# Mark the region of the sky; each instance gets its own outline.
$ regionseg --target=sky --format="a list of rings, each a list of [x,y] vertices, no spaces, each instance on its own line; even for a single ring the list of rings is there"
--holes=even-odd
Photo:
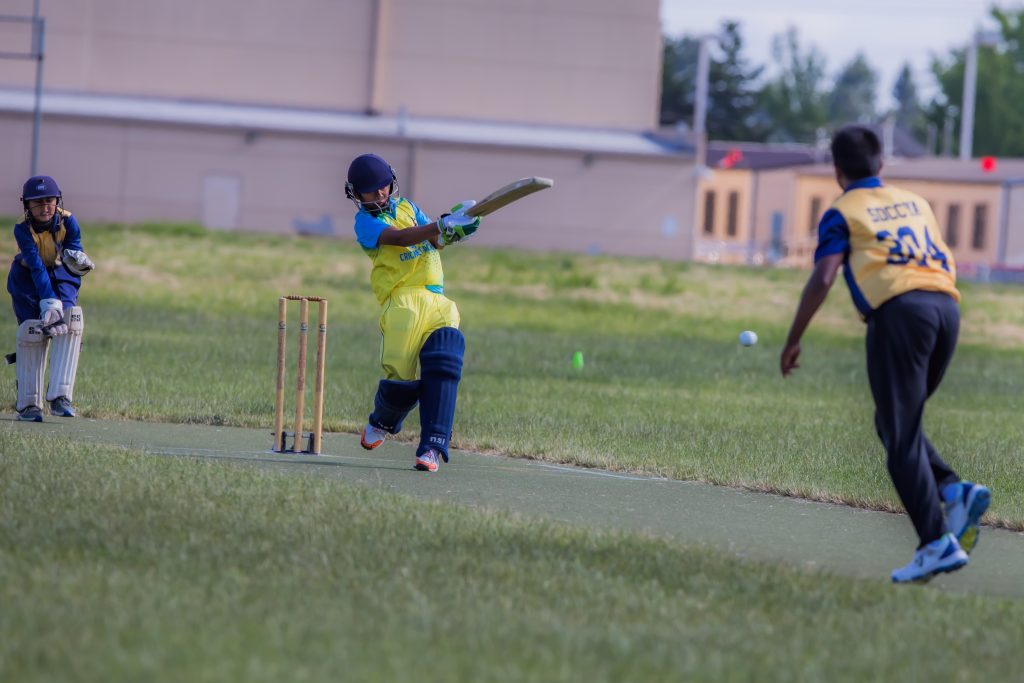
[[[937,89],[929,67],[933,56],[945,57],[950,49],[966,46],[975,28],[995,28],[988,11],[994,5],[1007,9],[1024,9],[1024,0],[1013,2],[986,0],[861,0],[843,3],[825,0],[661,0],[662,31],[669,36],[694,35],[716,31],[724,20],[739,20],[745,55],[754,64],[772,65],[771,46],[773,37],[794,25],[799,31],[801,49],[805,51],[812,42],[825,57],[828,75],[833,76],[860,51],[879,75],[879,105],[890,105],[892,88],[904,61],[910,63],[919,94],[928,100]]]

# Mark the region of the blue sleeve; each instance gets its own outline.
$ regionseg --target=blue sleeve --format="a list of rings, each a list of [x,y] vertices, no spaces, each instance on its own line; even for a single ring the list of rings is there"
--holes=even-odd
[[[381,233],[388,227],[387,224],[379,220],[367,212],[361,211],[356,214],[354,228],[358,243],[365,249],[375,249],[379,246],[378,244]]]
[[[819,235],[814,257],[815,263],[827,256],[840,253],[846,253],[849,249],[850,238],[848,225],[840,212],[835,209],[829,209],[822,218],[819,224],[818,231]]]
[[[69,214],[64,218],[65,237],[62,243],[62,248],[74,250],[83,251],[80,226],[73,214]]]
[[[23,265],[29,269],[36,291],[37,296],[41,299],[50,299],[57,298],[53,289],[48,272],[42,261],[35,243],[31,234],[31,229],[27,221],[25,223],[17,224],[14,231],[16,240],[20,253],[19,257]]]
[[[410,201],[410,203],[414,209],[417,225],[425,225],[429,224],[434,221],[417,206],[414,202]]]

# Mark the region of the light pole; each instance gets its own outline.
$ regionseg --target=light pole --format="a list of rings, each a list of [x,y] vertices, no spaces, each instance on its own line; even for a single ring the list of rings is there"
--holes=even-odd
[[[13,23],[30,24],[32,33],[31,48],[29,52],[16,52],[0,51],[0,59],[30,59],[36,61],[35,96],[34,102],[30,176],[36,175],[38,168],[39,143],[41,120],[41,106],[43,61],[45,49],[45,18],[40,16],[40,0],[34,0],[32,17],[5,15],[0,15],[0,24]]]
[[[972,37],[966,56],[960,138],[960,150],[959,159],[968,160],[972,158],[973,146],[973,136],[976,90],[978,50],[979,46],[991,47],[997,45],[1001,35],[996,31],[985,31],[977,30]]]
[[[693,127],[696,145],[696,163],[700,168],[706,165],[706,159],[707,137],[706,132],[706,121],[710,65],[710,42],[719,40],[718,34],[704,34],[698,37],[699,43]]]

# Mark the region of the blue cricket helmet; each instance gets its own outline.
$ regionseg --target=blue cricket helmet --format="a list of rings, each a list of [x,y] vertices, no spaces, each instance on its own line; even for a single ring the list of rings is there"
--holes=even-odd
[[[49,176],[34,176],[24,183],[21,201],[26,202],[31,200],[52,197],[61,198],[62,194],[55,180]]]
[[[375,154],[364,154],[355,158],[349,166],[346,187],[346,195],[351,199],[358,199],[358,194],[373,192],[389,184],[394,184],[397,188],[397,177],[392,167],[381,157]]]

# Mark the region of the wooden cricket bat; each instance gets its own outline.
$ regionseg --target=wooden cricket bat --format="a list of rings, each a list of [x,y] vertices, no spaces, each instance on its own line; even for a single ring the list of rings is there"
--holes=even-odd
[[[528,195],[553,186],[553,179],[538,177],[529,177],[520,179],[501,188],[490,194],[468,210],[466,214],[472,217],[487,215]]]

